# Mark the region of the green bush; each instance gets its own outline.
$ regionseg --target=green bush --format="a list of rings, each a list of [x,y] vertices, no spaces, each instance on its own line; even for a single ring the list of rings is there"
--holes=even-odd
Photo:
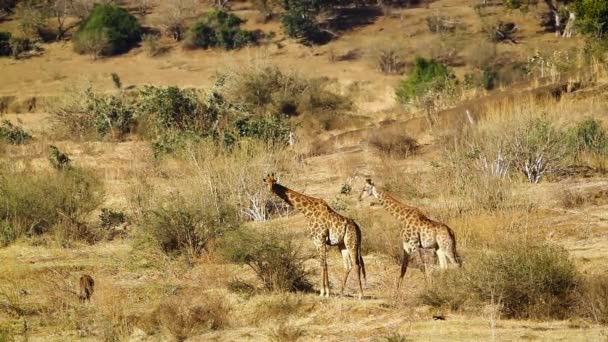
[[[109,208],[102,208],[99,217],[101,227],[106,228],[110,228],[119,226],[127,221],[127,217],[125,213],[121,211],[117,211]]]
[[[452,72],[444,65],[432,59],[427,59],[420,57],[416,57],[413,69],[406,79],[402,80],[398,85],[396,91],[396,95],[398,100],[403,103],[407,103],[414,99],[424,95],[430,91],[440,91],[445,90],[449,82],[454,79]]]
[[[12,53],[10,42],[12,36],[10,32],[6,32],[0,31],[0,56],[10,56]]]
[[[488,68],[484,68],[482,76],[482,82],[483,88],[487,90],[491,90],[495,88],[497,84],[498,78],[498,74],[494,69],[487,67]]]
[[[190,48],[207,48],[219,46],[225,49],[236,49],[246,45],[255,41],[255,37],[252,32],[241,29],[240,26],[245,21],[236,16],[223,10],[215,10],[208,13],[203,19],[198,22],[187,32],[185,44]]]
[[[58,170],[62,170],[71,168],[71,159],[66,154],[59,150],[56,146],[50,145],[49,148],[50,151],[49,156],[49,161],[54,168]]]
[[[11,144],[18,145],[24,144],[28,142],[32,139],[32,135],[26,131],[22,128],[18,126],[13,125],[9,120],[3,120],[0,126],[0,140],[3,140]]]
[[[292,4],[281,18],[281,22],[286,33],[289,37],[296,38],[300,38],[310,42],[315,42],[320,33],[318,25],[305,6],[300,5],[295,1],[286,1]]]
[[[241,137],[249,137],[276,144],[282,144],[286,145],[289,141],[289,135],[290,131],[289,122],[285,119],[274,117],[262,117],[258,118],[252,117],[247,117],[245,118],[237,119],[234,124],[238,132]]]
[[[568,132],[569,140],[572,150],[576,155],[584,152],[589,152],[601,154],[608,154],[608,135],[605,129],[597,119],[589,118],[581,122],[580,122]]]
[[[302,256],[299,250],[293,242],[293,237],[283,234],[254,232],[243,228],[229,232],[221,242],[221,252],[229,261],[248,266],[256,273],[265,290],[274,291],[312,291],[312,286],[307,277],[308,273],[303,269],[306,258]]]
[[[463,269],[445,272],[434,280],[433,284],[422,295],[422,301],[426,304],[434,306],[448,306],[455,310],[465,304],[489,303],[498,304],[503,316],[510,318],[555,318],[562,319],[567,317],[576,304],[576,291],[579,275],[567,252],[562,247],[521,241],[511,241],[468,258]]]
[[[124,52],[140,41],[141,35],[141,28],[135,17],[131,15],[124,8],[109,4],[97,4],[86,19],[81,23],[79,28],[75,35],[74,40],[76,51],[80,53],[91,52],[84,49],[89,41],[94,40],[107,39],[107,46],[103,47],[101,54],[106,55],[110,55]]]
[[[18,58],[20,56],[25,52],[32,51],[35,47],[34,43],[28,38],[24,37],[11,37],[9,42],[11,49],[11,53],[14,58]]]
[[[72,240],[83,240],[92,243],[96,238],[95,232],[84,224],[86,217],[99,206],[103,199],[103,186],[96,176],[86,170],[75,168],[71,168],[63,171],[43,172],[36,173],[31,170],[19,171],[4,168],[0,174],[0,200],[3,204],[0,208],[0,227],[2,231],[0,244],[6,245],[21,236],[31,236],[49,232],[67,231],[72,230],[70,234],[62,237]]]
[[[604,1],[592,0],[574,0],[574,11],[576,14],[576,23],[579,29],[583,32],[591,35],[597,38],[604,39],[606,38],[605,33],[606,27],[608,24],[608,3]]]

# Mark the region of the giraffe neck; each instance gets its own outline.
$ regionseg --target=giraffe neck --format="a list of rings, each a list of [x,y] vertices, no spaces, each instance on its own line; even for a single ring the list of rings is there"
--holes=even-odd
[[[311,199],[311,197],[302,194],[297,192],[277,183],[272,185],[272,192],[282,199],[288,204],[301,212],[306,215],[312,212],[312,209],[310,205],[308,205]]]
[[[378,198],[382,206],[393,216],[399,219],[409,218],[414,215],[418,210],[414,207],[409,206],[400,202],[396,199],[388,194],[387,193],[378,191]]]

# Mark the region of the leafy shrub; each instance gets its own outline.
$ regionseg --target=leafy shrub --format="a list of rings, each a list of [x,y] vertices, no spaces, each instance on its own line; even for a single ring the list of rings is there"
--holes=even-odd
[[[590,34],[597,38],[605,39],[605,28],[608,23],[608,3],[603,1],[585,0],[576,0],[574,3],[574,11],[576,14],[576,23],[579,29],[584,33]]]
[[[608,135],[605,129],[597,119],[589,118],[581,122],[580,122],[568,132],[569,141],[572,149],[575,154],[580,154],[584,152],[589,152],[601,154],[608,154]]]
[[[435,279],[431,287],[423,293],[422,300],[425,304],[436,306],[449,306],[456,309],[467,302],[498,303],[502,314],[509,318],[565,318],[575,304],[575,293],[578,276],[575,266],[564,249],[560,247],[521,241],[500,244],[493,250],[488,250],[468,259],[461,271],[446,272]]]
[[[49,160],[51,164],[54,168],[58,170],[62,170],[71,168],[71,159],[66,154],[59,150],[56,146],[50,145],[49,148]]]
[[[306,258],[302,257],[298,248],[294,245],[292,237],[286,236],[282,234],[253,232],[242,228],[228,233],[221,243],[221,252],[229,261],[249,266],[256,274],[262,283],[264,289],[272,291],[312,291],[312,286],[307,277],[308,273],[303,269]]]
[[[290,129],[288,121],[284,119],[275,117],[267,117],[255,118],[247,117],[236,120],[234,124],[238,132],[241,137],[249,137],[272,143],[287,145],[289,141],[289,137]]]
[[[12,53],[10,42],[12,36],[10,32],[6,32],[0,31],[0,56],[10,56]]]
[[[183,89],[173,86],[163,88],[150,86],[146,86],[140,93],[138,111],[140,117],[145,120],[155,136],[161,135],[166,129],[174,129],[180,131],[186,131],[207,133],[217,118],[215,112],[206,113],[204,106],[197,91],[192,89]]]
[[[495,88],[497,81],[498,77],[498,73],[494,70],[491,68],[484,68],[482,76],[483,83],[482,81],[483,88],[487,90],[491,90]]]
[[[99,217],[101,227],[105,228],[109,228],[116,227],[126,222],[127,218],[126,214],[124,212],[118,211],[108,208],[102,208]]]
[[[309,9],[310,5],[305,1],[298,1],[290,0],[286,1],[286,11],[280,19],[286,34],[290,37],[303,39],[308,42],[316,42],[319,38],[320,30],[316,22]]]
[[[245,21],[236,16],[223,10],[215,10],[208,13],[202,20],[198,22],[188,31],[185,43],[188,48],[208,48],[218,46],[228,49],[236,49],[255,41],[255,37],[252,32],[241,29],[240,26]]]
[[[25,52],[32,51],[35,47],[33,43],[29,38],[21,37],[11,37],[10,40],[11,53],[14,58],[18,58],[19,57]]]
[[[13,125],[9,120],[3,120],[0,129],[0,140],[3,140],[11,144],[18,145],[24,144],[28,142],[32,139],[32,135],[26,131],[22,128],[18,126]]]
[[[396,95],[399,101],[403,103],[407,103],[414,99],[424,95],[431,90],[438,91],[445,89],[447,85],[454,77],[450,70],[446,66],[431,59],[428,60],[421,57],[416,57],[413,69],[405,80],[401,80],[396,90]]]
[[[90,87],[82,91],[77,91],[65,97],[62,102],[56,104],[51,108],[51,113],[55,122],[61,129],[65,129],[70,136],[76,136],[82,138],[96,135],[98,139],[103,137],[110,133],[117,139],[123,139],[126,134],[129,133],[134,122],[135,108],[125,99],[124,94],[105,94],[95,93]]]
[[[80,53],[91,53],[86,48],[92,40],[99,42],[107,39],[107,45],[100,50],[100,54],[109,55],[120,53],[126,51],[140,40],[141,36],[141,29],[136,18],[131,15],[124,9],[114,5],[108,4],[97,4],[93,9],[89,15],[81,24],[78,30],[75,34],[74,41],[76,51]]]
[[[6,169],[0,175],[0,201],[4,203],[0,209],[0,229],[12,231],[10,240],[1,241],[4,246],[22,235],[30,236],[65,229],[72,230],[71,234],[63,237],[73,240],[84,240],[92,243],[96,238],[95,232],[83,224],[88,214],[97,208],[103,199],[103,187],[100,181],[90,172],[75,167],[61,172],[44,172],[36,173],[31,170],[17,171]]]

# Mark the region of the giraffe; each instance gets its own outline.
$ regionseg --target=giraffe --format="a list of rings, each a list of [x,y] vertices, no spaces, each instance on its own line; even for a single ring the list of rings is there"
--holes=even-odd
[[[359,299],[363,298],[363,290],[361,280],[361,273],[366,278],[365,267],[361,253],[361,231],[359,227],[352,219],[342,216],[330,207],[324,200],[304,195],[279,184],[273,174],[269,174],[263,179],[271,191],[287,203],[301,212],[308,221],[310,236],[318,253],[322,271],[322,284],[320,292],[320,296],[330,297],[327,261],[327,246],[337,246],[342,254],[345,270],[341,292],[342,296],[350,272],[354,264],[359,286]]]
[[[401,242],[403,247],[403,253],[400,274],[397,280],[397,287],[398,289],[406,272],[410,257],[416,252],[420,252],[419,248],[434,248],[440,263],[440,267],[444,269],[448,267],[448,261],[453,264],[460,266],[460,262],[456,250],[456,242],[454,233],[451,228],[444,224],[433,220],[424,215],[419,209],[402,203],[384,191],[379,191],[371,179],[367,179],[364,187],[359,197],[360,201],[369,196],[375,197],[388,212],[403,224],[400,233]],[[426,277],[426,272],[423,265],[423,269]]]

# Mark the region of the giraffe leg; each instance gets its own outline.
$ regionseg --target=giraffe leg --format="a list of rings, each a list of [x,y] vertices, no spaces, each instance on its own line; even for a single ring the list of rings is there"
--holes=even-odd
[[[326,248],[325,244],[321,242],[316,243],[319,255],[319,259],[321,268],[321,274],[322,282],[320,291],[320,295],[321,297],[325,296],[326,272],[326,266],[327,268],[326,259]]]
[[[325,294],[325,298],[330,296],[329,283],[328,271],[327,258],[327,247],[324,243],[323,246],[323,281],[323,285]]]
[[[418,253],[420,261],[422,268],[422,272],[423,272],[425,279],[425,281],[428,285],[429,280],[428,271],[426,265],[426,263],[423,257],[422,250],[421,248],[418,248]]]
[[[446,269],[447,267],[447,261],[446,252],[441,248],[440,248],[436,250],[436,253],[439,260],[441,270],[442,269]]]
[[[341,245],[340,248],[343,259],[345,270],[342,287],[341,292],[341,296],[345,295],[344,294],[344,290],[346,286],[347,280],[352,267],[351,258],[349,251],[344,245]]]

